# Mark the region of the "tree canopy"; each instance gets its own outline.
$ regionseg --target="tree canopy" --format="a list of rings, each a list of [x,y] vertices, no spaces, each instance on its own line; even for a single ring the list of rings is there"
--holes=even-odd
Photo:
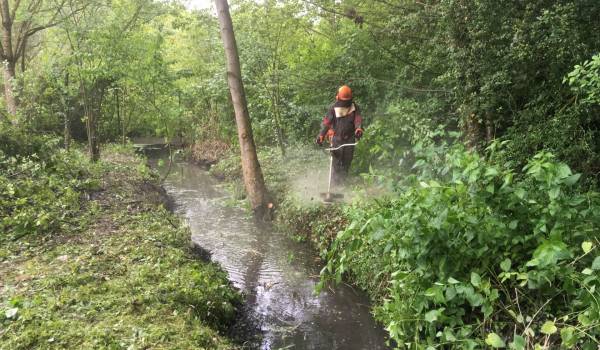
[[[599,48],[598,7],[594,0],[566,1],[430,1],[413,3],[402,1],[341,1],[302,0],[253,2],[243,0],[232,2],[232,15],[237,37],[250,110],[258,144],[275,144],[284,151],[291,142],[310,140],[339,84],[350,84],[372,127],[371,159],[392,158],[405,151],[399,146],[439,128],[460,131],[466,144],[480,149],[494,139],[510,139],[511,159],[521,162],[540,149],[552,150],[576,169],[598,178],[597,105],[579,97],[583,90],[573,87],[585,83],[584,69],[570,75],[576,66],[588,68]],[[62,133],[65,121],[59,114],[67,113],[74,136],[81,135],[81,121],[86,109],[97,124],[100,142],[141,134],[178,135],[192,142],[202,138],[233,139],[232,110],[224,78],[224,60],[216,20],[210,10],[192,11],[179,4],[145,0],[78,3],[74,1],[53,2],[44,0],[27,3],[5,1],[13,27],[12,46],[3,45],[5,62],[12,62],[15,54],[25,62],[13,75],[19,110],[12,109],[9,95],[4,94],[6,111],[34,129]]]

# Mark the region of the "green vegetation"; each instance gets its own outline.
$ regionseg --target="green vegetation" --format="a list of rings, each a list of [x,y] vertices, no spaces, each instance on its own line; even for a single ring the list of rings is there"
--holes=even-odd
[[[189,247],[189,230],[180,224],[179,219],[163,208],[164,194],[156,184],[158,178],[147,169],[142,159],[123,149],[111,147],[100,162],[92,165],[80,150],[55,152],[56,140],[44,138],[28,139],[28,144],[17,152],[12,147],[20,135],[4,135],[0,156],[2,189],[2,230],[0,254],[0,341],[5,349],[94,348],[148,348],[222,349],[235,347],[223,334],[234,320],[240,297],[228,283],[225,273],[212,264],[200,262]]]
[[[600,33],[598,22],[599,10],[595,0],[564,3],[557,1],[497,1],[409,3],[400,0],[365,2],[346,0],[336,5],[326,1],[268,1],[261,5],[251,0],[232,0],[232,17],[235,26],[249,108],[257,143],[293,153],[293,145],[313,139],[319,124],[339,85],[350,83],[366,118],[368,147],[361,149],[355,163],[359,171],[393,165],[420,139],[440,129],[462,131],[461,142],[481,151],[494,139],[510,140],[505,155],[523,166],[538,151],[549,151],[582,175],[585,185],[597,182],[599,155],[597,80]],[[191,11],[180,5],[149,0],[84,1],[80,8],[75,0],[62,13],[75,13],[60,23],[34,35],[41,49],[28,52],[17,69],[14,83],[19,112],[4,119],[40,132],[61,134],[84,142],[91,126],[99,143],[121,141],[133,136],[152,135],[184,139],[188,144],[216,141],[237,144],[233,112],[226,85],[225,62],[217,21],[210,11]],[[36,20],[45,22],[42,14]]]
[[[494,142],[483,157],[453,143],[436,145],[427,142],[417,144],[412,153],[414,171],[399,181],[389,181],[393,191],[371,200],[364,189],[369,183],[356,180],[351,191],[355,196],[351,203],[326,206],[299,195],[293,181],[306,170],[302,165],[307,158],[316,163],[318,155],[307,149],[298,148],[284,160],[275,148],[258,153],[271,189],[278,195],[277,224],[297,239],[310,241],[326,263],[322,273],[321,287],[330,282],[350,281],[368,292],[374,303],[374,313],[398,344],[409,343],[416,348],[440,345],[462,348],[498,347],[502,344],[518,349],[541,347],[596,349],[600,326],[600,307],[597,288],[600,282],[600,240],[597,235],[600,219],[600,194],[579,186],[580,176],[547,152],[536,154],[524,168],[505,161],[508,145]],[[243,195],[240,182],[239,160],[233,154],[210,169],[213,174],[229,181],[236,194]]]
[[[457,147],[439,147],[419,156],[417,173],[397,184],[396,195],[391,199],[353,206],[345,211],[350,224],[338,233],[327,255],[328,263],[323,272],[324,279],[340,280],[346,275],[371,293],[377,304],[375,314],[386,326],[391,336],[400,343],[413,338],[416,348],[448,343],[461,348],[495,347],[506,342],[514,349],[539,347],[592,349],[597,347],[600,313],[597,290],[600,276],[599,240],[596,232],[600,223],[600,193],[582,191],[576,187],[579,176],[548,153],[539,153],[522,169],[495,160],[496,152],[486,159]]]
[[[348,279],[366,290],[374,301],[374,312],[401,349],[449,348],[596,349],[600,341],[599,231],[600,227],[600,7],[597,0],[474,0],[470,1],[340,0],[231,0],[231,10],[254,137],[279,223],[300,239],[311,240],[324,259],[323,284]],[[191,10],[176,1],[140,0],[78,0],[58,2],[43,0],[4,1],[12,10],[3,12],[2,37],[14,39],[0,50],[5,72],[0,127],[0,251],[4,316],[0,336],[13,346],[82,345],[108,328],[124,345],[187,348],[183,342],[229,344],[213,330],[230,321],[236,298],[215,268],[193,261],[183,244],[185,232],[173,217],[132,194],[132,185],[156,181],[139,160],[110,149],[140,135],[182,140],[194,161],[211,164],[221,160],[211,171],[221,179],[237,180],[241,173],[238,143],[217,19],[210,10]],[[357,148],[353,164],[355,195],[352,203],[323,207],[316,198],[326,176],[326,156],[311,146],[327,107],[341,84],[350,84],[364,117],[365,135]],[[137,332],[151,315],[174,318],[170,327]],[[245,198],[244,188],[235,181],[231,184],[235,199]],[[179,276],[189,276],[202,287],[192,290]],[[132,181],[107,181],[118,174],[132,174]],[[314,194],[302,187],[308,181],[318,186]],[[89,242],[105,242],[99,255]],[[30,332],[41,323],[45,337]],[[104,273],[101,266],[128,266]],[[102,298],[89,297],[102,289]],[[60,328],[69,334],[50,334]],[[211,300],[211,310],[200,300]]]

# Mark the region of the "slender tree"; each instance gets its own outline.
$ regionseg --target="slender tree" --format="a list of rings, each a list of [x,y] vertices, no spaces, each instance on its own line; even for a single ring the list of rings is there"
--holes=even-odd
[[[25,67],[24,61],[29,39],[37,33],[57,25],[67,16],[71,16],[74,12],[66,13],[62,11],[67,0],[56,1],[34,0],[23,1],[19,0],[12,1],[6,0],[0,0],[0,13],[2,24],[0,30],[1,34],[0,57],[3,65],[4,85],[4,92],[7,111],[12,115],[16,114],[18,107],[18,101],[15,96],[14,85],[17,64],[20,59],[23,71]],[[80,11],[86,4],[78,4],[72,7],[73,11]]]
[[[265,185],[261,169],[256,152],[255,144],[241,75],[241,71],[234,31],[228,5],[227,0],[215,0],[221,32],[221,36],[224,46],[227,65],[227,74],[230,91],[235,114],[241,153],[242,167],[245,186],[252,208],[257,216],[263,215],[268,212],[269,198]]]
[[[0,1],[2,21],[2,44],[0,52],[3,64],[5,99],[7,110],[10,114],[16,114],[17,110],[17,103],[13,89],[14,80],[16,73],[16,63],[18,59],[20,51],[24,49],[24,39],[13,39],[14,14],[16,9],[11,10],[8,0],[2,0]],[[14,41],[17,41],[16,46],[16,50],[13,44]]]

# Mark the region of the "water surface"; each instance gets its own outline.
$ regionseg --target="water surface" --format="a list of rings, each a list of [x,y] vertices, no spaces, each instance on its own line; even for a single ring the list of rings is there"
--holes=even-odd
[[[247,295],[247,308],[252,319],[256,321],[260,330],[260,339],[250,347],[265,349],[386,349],[384,332],[374,321],[370,313],[368,302],[364,295],[347,286],[341,286],[318,295],[314,293],[320,268],[314,252],[305,244],[295,242],[285,235],[264,224],[258,224],[241,209],[225,205],[227,193],[219,188],[218,183],[204,170],[188,163],[176,163],[164,186],[175,202],[176,210],[187,219],[191,228],[193,242],[211,253],[212,260],[219,263],[227,272],[232,283]]]

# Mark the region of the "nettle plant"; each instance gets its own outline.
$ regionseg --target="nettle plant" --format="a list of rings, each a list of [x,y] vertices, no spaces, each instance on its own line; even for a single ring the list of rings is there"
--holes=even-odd
[[[594,192],[579,192],[577,185],[580,175],[572,173],[568,166],[559,162],[549,152],[538,153],[522,170],[515,169],[509,164],[499,164],[457,146],[450,148],[421,148],[415,164],[417,172],[397,187],[397,198],[363,207],[357,206],[347,209],[351,224],[339,233],[328,254],[328,263],[322,273],[323,280],[340,280],[346,274],[380,297],[376,313],[400,348],[478,348],[484,346],[515,349],[558,348],[597,349],[600,335],[600,264],[598,230],[600,226],[600,196]],[[492,160],[501,144],[493,144],[488,150]]]

